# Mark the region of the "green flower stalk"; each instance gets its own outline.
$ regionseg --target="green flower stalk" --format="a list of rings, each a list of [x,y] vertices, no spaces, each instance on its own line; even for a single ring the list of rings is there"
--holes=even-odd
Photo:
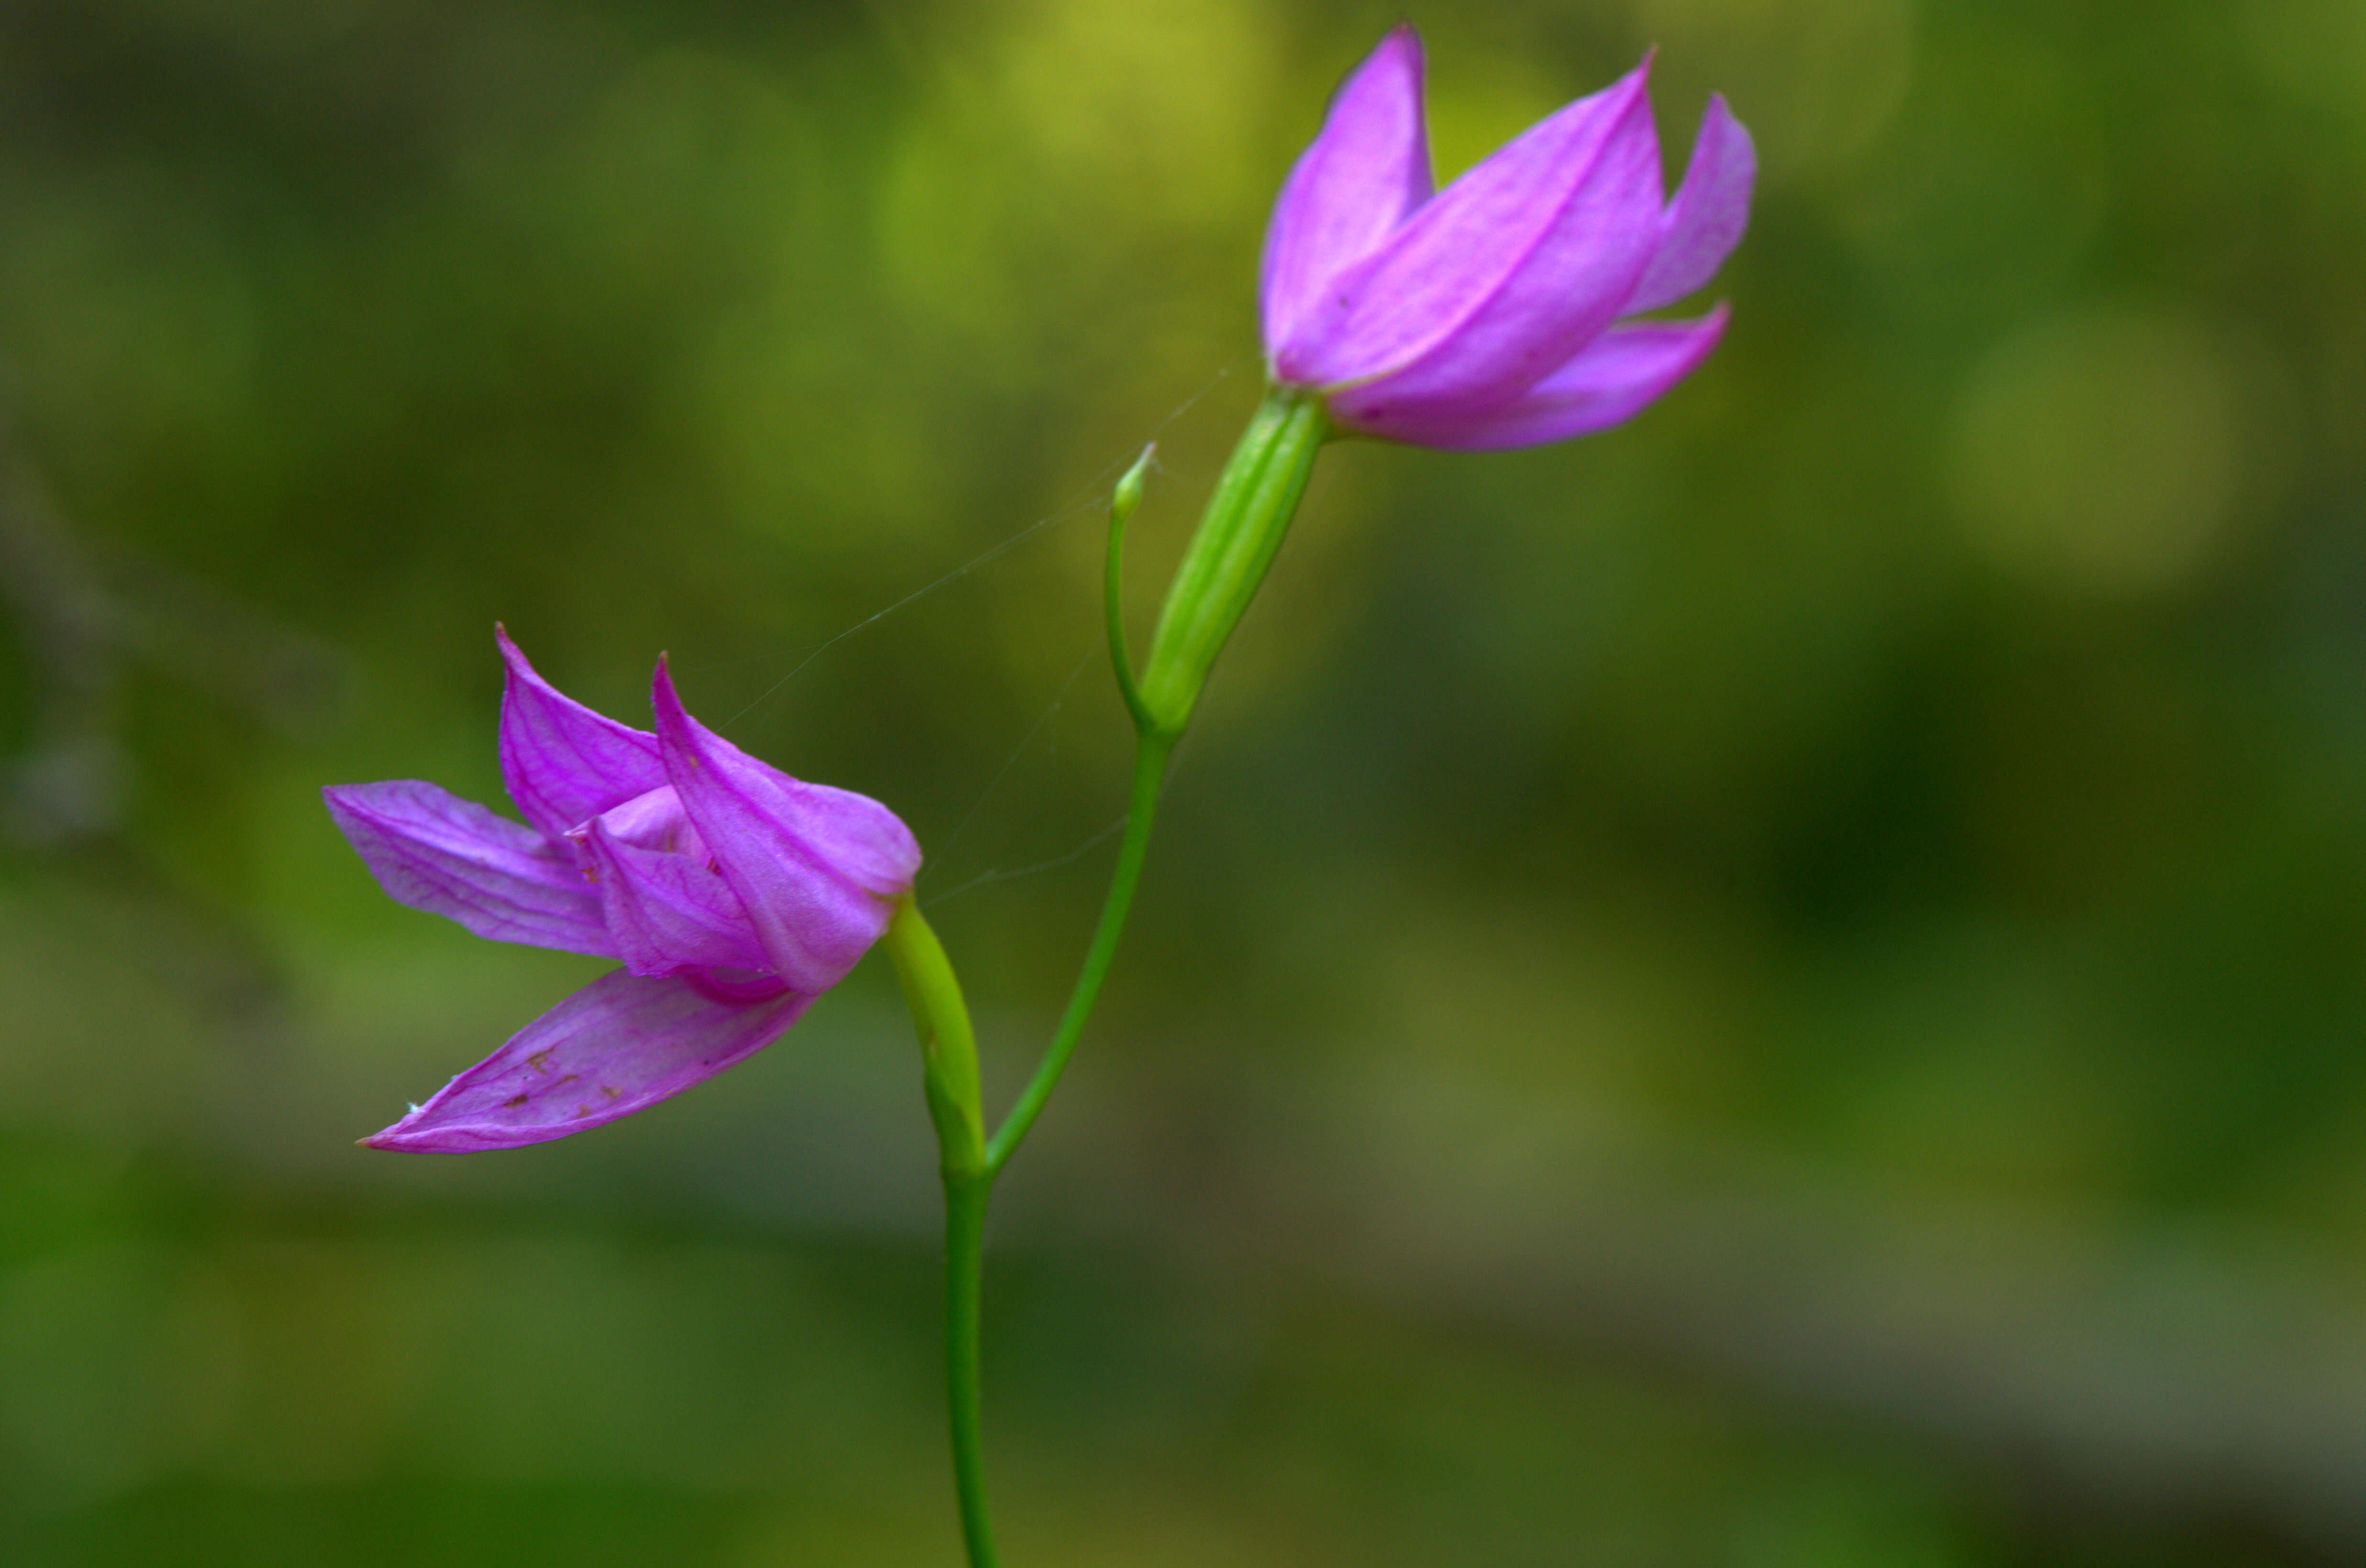
[[[1035,1123],[1076,1050],[1112,961],[1141,876],[1164,773],[1216,663],[1273,564],[1324,443],[1339,433],[1449,449],[1521,446],[1594,431],[1631,417],[1697,366],[1723,334],[1726,308],[1681,323],[1630,319],[1704,286],[1743,231],[1756,162],[1748,134],[1713,98],[1681,189],[1664,201],[1644,69],[1545,119],[1441,192],[1433,193],[1422,111],[1420,42],[1402,26],[1349,77],[1283,189],[1268,236],[1259,295],[1270,387],[1224,469],[1170,586],[1138,681],[1125,643],[1121,572],[1123,529],[1142,496],[1148,449],[1120,481],[1112,498],[1104,585],[1112,672],[1138,734],[1129,815],[1101,914],[1067,1005],[1034,1074],[998,1128],[984,1137],[974,1038],[949,962],[907,898],[885,933],[922,1038],[929,1104],[940,1135],[946,1196],[948,1375],[957,1496],[971,1568],[994,1568],[982,1471],[978,1357],[983,1228],[994,1181]]]

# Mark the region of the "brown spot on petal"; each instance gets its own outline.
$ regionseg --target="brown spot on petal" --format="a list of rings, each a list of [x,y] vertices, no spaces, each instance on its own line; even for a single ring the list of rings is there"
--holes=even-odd
[[[526,1103],[529,1098],[527,1093],[522,1092],[502,1103],[502,1109],[513,1109]]]
[[[579,1119],[591,1114],[591,1107],[587,1104],[578,1104],[570,1119]]]
[[[556,1047],[546,1047],[539,1051],[530,1054],[526,1059],[527,1065],[538,1071],[547,1075],[548,1071],[547,1060]]]
[[[554,1088],[561,1086],[568,1082],[580,1081],[580,1075],[570,1073],[557,1080],[552,1086]]]
[[[613,1101],[620,1097],[621,1090],[614,1086],[602,1085],[599,1092]]]

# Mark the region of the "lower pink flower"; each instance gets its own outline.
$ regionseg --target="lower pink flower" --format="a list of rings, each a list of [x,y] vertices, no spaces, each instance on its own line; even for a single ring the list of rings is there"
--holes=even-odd
[[[417,779],[324,789],[331,815],[392,899],[453,919],[479,935],[618,958],[625,966],[577,992],[366,1145],[405,1151],[462,1152],[541,1142],[618,1119],[720,1073],[779,1036],[879,939],[921,861],[910,831],[883,805],[857,793],[801,782],[734,748],[684,712],[661,660],[653,681],[656,732],[635,731],[569,700],[539,678],[505,634],[496,633],[508,669],[500,734],[503,778],[524,825]]]

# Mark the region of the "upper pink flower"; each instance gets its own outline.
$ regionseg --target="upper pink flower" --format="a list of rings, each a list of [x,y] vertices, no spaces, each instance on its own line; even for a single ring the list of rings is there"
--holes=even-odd
[[[717,1074],[780,1036],[879,938],[917,873],[921,856],[908,829],[882,804],[856,793],[798,781],[731,746],[684,712],[661,660],[654,676],[655,734],[633,730],[569,700],[540,678],[505,634],[496,632],[508,670],[499,737],[503,778],[526,826],[418,780],[327,788],[330,813],[391,898],[453,919],[479,935],[618,958],[625,965],[568,999],[395,1125],[364,1141],[378,1148],[450,1153],[539,1142],[614,1120]]]
[[[1718,96],[1711,96],[1681,189],[1666,201],[1643,64],[1610,87],[1552,114],[1434,196],[1423,116],[1421,44],[1410,26],[1399,26],[1341,86],[1321,131],[1285,182],[1268,233],[1261,276],[1263,334],[1272,378],[1322,394],[1335,425],[1346,431],[1433,447],[1478,450],[1528,445],[1594,431],[1629,418],[1702,362],[1722,334],[1725,307],[1696,321],[1622,321],[1694,293],[1712,276],[1745,229],[1756,161],[1750,138]]]

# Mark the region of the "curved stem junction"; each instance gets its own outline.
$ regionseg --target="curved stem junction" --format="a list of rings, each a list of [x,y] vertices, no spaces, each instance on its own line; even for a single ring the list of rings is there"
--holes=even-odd
[[[1107,633],[1115,678],[1137,731],[1136,756],[1125,828],[1103,907],[1069,1001],[1032,1076],[991,1138],[986,1136],[974,1029],[956,978],[941,944],[909,896],[899,902],[884,936],[920,1036],[929,1108],[938,1134],[946,1204],[947,1383],[953,1467],[963,1539],[971,1568],[997,1568],[985,1497],[980,1399],[980,1323],[984,1229],[995,1181],[1039,1117],[1079,1044],[1120,943],[1139,882],[1165,772],[1210,670],[1274,559],[1329,427],[1320,399],[1290,388],[1270,390],[1228,464],[1172,585],[1139,684],[1127,650],[1122,612],[1121,545],[1124,524],[1139,501],[1153,451],[1147,448],[1120,482],[1112,501],[1105,577]]]

